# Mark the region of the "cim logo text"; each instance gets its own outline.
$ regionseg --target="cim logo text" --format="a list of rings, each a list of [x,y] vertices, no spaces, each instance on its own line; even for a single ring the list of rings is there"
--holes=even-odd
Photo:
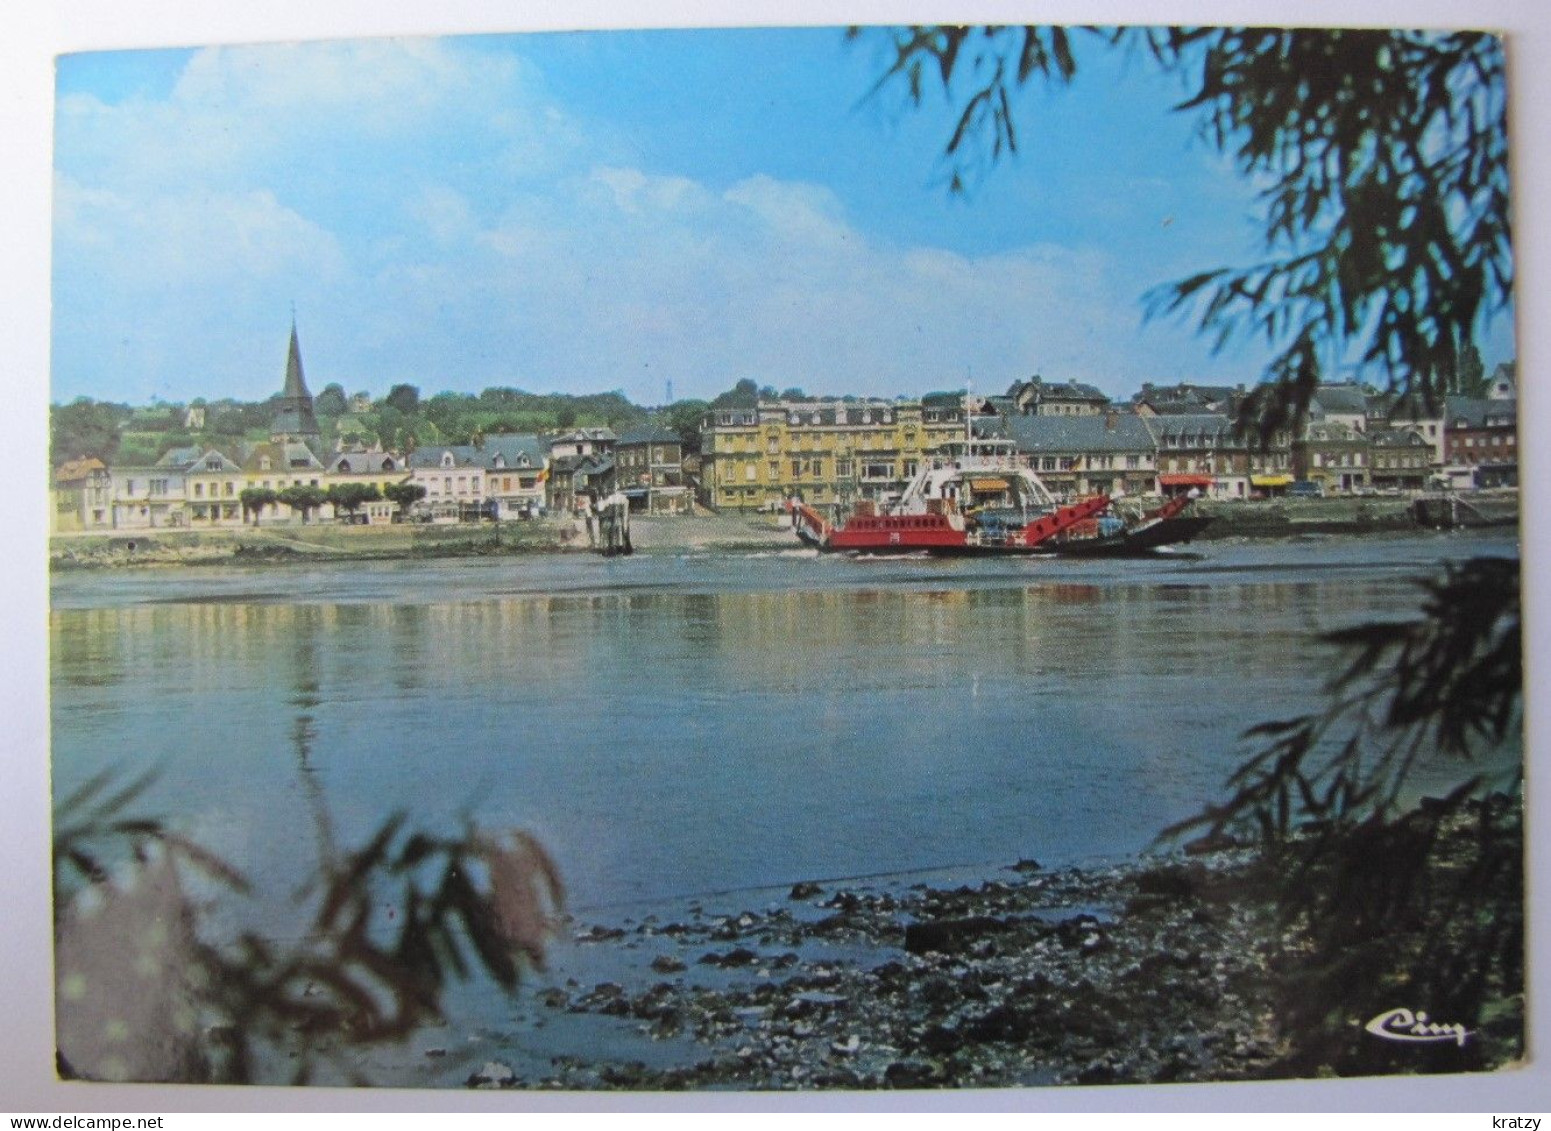
[[[1365,1027],[1366,1031],[1378,1037],[1392,1041],[1412,1043],[1436,1043],[1452,1041],[1462,1048],[1470,1034],[1463,1025],[1456,1023],[1445,1024],[1428,1021],[1427,1012],[1398,1008],[1384,1012],[1370,1020]]]

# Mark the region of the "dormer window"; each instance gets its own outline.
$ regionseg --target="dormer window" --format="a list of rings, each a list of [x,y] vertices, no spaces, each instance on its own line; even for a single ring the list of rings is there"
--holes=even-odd
[[[452,468],[455,462],[452,452],[444,452],[441,458],[441,466],[444,468]]]
[[[385,471],[392,471],[396,470],[395,461],[390,457],[383,459],[382,468]]]
[[[337,469],[339,473],[348,474],[352,472],[352,468],[350,462],[346,459],[342,459],[339,464]]]
[[[528,456],[524,453],[519,455],[517,465],[522,468],[526,468],[531,466],[531,462]]]
[[[507,466],[504,455],[498,453],[494,458],[493,465],[496,469],[503,469]]]
[[[266,456],[261,458],[260,463],[260,470],[267,472],[272,470],[272,462],[269,457]]]

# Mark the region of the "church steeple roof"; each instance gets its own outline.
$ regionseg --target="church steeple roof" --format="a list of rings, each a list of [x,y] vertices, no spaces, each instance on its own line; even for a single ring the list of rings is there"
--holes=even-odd
[[[291,331],[285,381],[281,397],[290,398],[305,398],[311,401],[311,396],[306,386],[300,352],[297,328],[293,319]]]
[[[276,403],[276,414],[271,426],[271,440],[275,442],[289,441],[316,444],[320,441],[321,435],[314,411],[313,399],[306,386],[300,352],[298,333],[293,315],[284,387]]]

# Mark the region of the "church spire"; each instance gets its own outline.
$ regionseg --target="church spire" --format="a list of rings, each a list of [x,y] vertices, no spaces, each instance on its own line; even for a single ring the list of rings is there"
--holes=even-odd
[[[306,386],[301,358],[294,308],[284,386],[276,405],[276,414],[271,427],[271,440],[277,442],[293,441],[315,445],[320,441],[320,430],[315,416],[313,399]]]
[[[306,386],[300,353],[298,334],[293,311],[293,315],[285,380],[281,397],[288,398],[306,398],[310,404],[311,396]]]

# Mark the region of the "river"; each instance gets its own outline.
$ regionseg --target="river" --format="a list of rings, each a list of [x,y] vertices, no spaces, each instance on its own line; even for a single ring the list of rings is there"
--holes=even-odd
[[[173,822],[246,872],[278,907],[315,855],[308,791],[322,791],[341,841],[361,838],[397,809],[434,828],[474,820],[534,830],[561,863],[575,908],[592,911],[803,880],[1035,859],[1067,862],[1145,850],[1160,828],[1211,799],[1243,751],[1237,737],[1248,724],[1309,708],[1336,667],[1316,634],[1366,618],[1415,615],[1415,578],[1453,557],[1518,552],[1510,537],[1430,536],[1214,544],[1197,554],[1141,562],[860,560],[804,552],[652,554],[609,560],[583,555],[311,567],[75,572],[54,579],[51,608],[53,773],[58,798],[101,768],[158,772],[141,808]]]

